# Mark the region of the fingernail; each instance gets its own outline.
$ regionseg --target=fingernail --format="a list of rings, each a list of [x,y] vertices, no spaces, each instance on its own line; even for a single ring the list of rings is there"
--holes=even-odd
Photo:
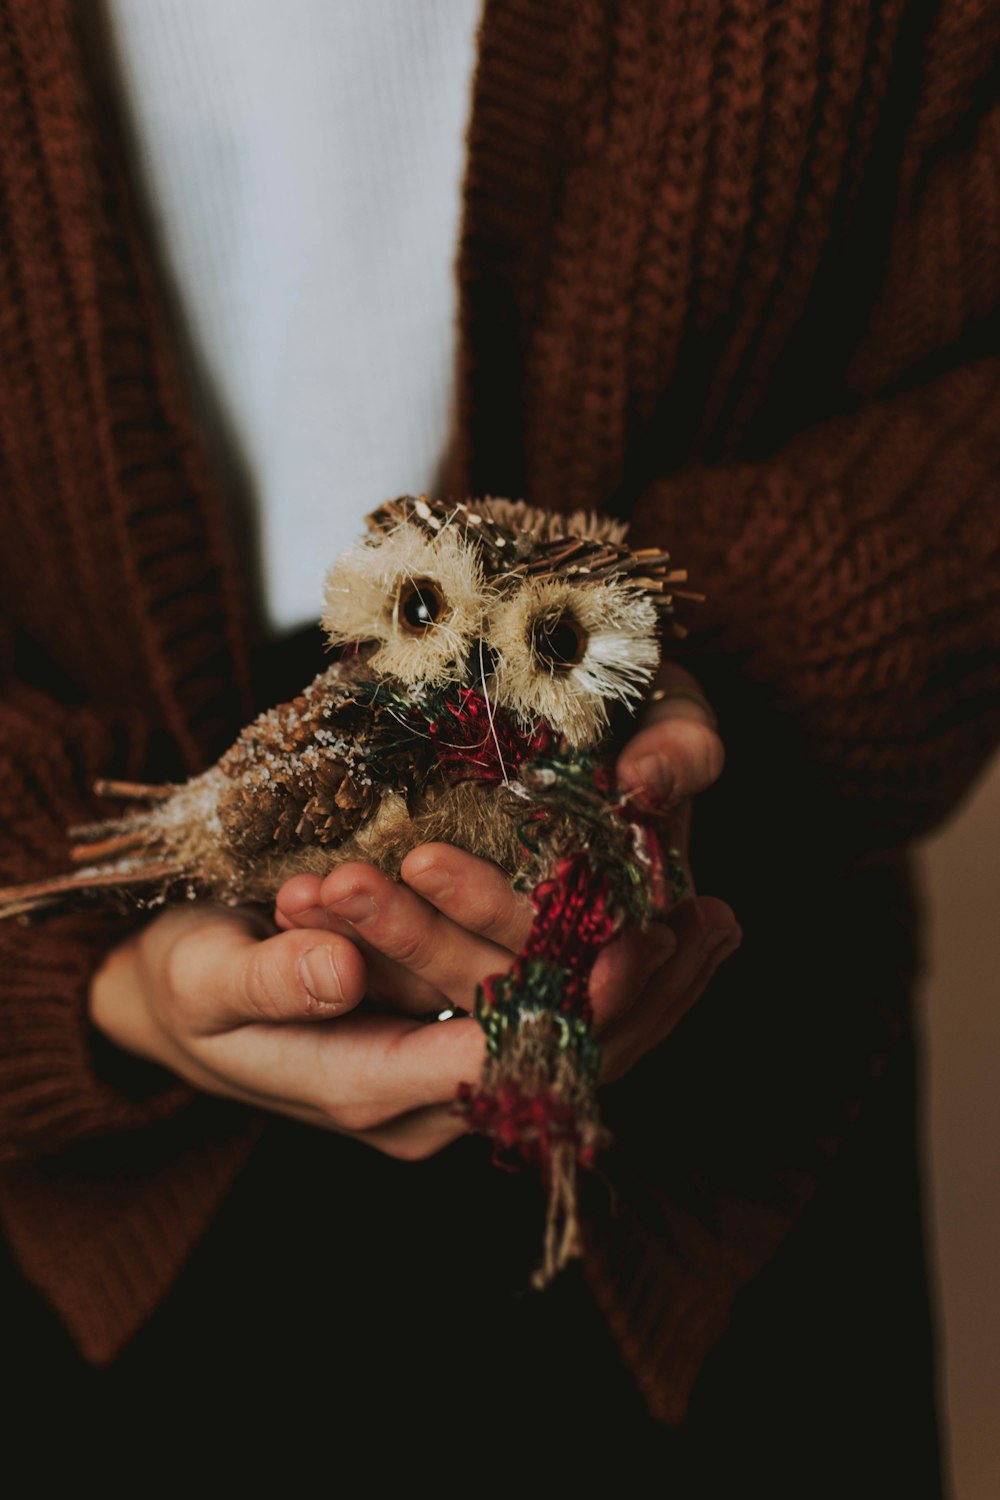
[[[442,899],[452,895],[454,888],[454,882],[449,872],[439,865],[431,865],[408,877],[408,883],[433,899]]]
[[[673,789],[674,777],[672,770],[662,757],[654,754],[648,754],[627,765],[622,779],[627,789],[643,792],[652,797],[667,797]]]
[[[309,950],[299,959],[298,970],[303,983],[316,1007],[322,1009],[333,1009],[343,1001],[343,991],[336,968],[333,950],[328,947],[318,947]]]
[[[378,907],[371,897],[362,893],[354,893],[349,896],[331,903],[327,909],[331,915],[339,917],[358,928],[378,914]]]

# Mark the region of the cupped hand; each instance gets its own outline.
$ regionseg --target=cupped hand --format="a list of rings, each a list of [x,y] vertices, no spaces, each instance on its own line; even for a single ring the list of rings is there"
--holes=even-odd
[[[420,1018],[473,1007],[477,984],[487,975],[505,971],[527,938],[533,912],[527,896],[515,893],[497,867],[446,844],[428,844],[413,851],[403,863],[400,884],[359,862],[341,866],[324,878],[302,875],[286,883],[277,896],[276,921],[285,931],[322,931],[352,939],[366,959],[368,997],[383,1006]],[[599,956],[590,981],[595,1030],[603,1047],[602,1082],[617,1078],[668,1035],[703,992],[719,965],[739,946],[742,935],[730,908],[719,899],[695,896],[643,931],[627,931]],[[668,809],[672,838],[685,856],[691,799],[719,776],[724,758],[712,711],[687,673],[671,665],[660,673],[654,698],[617,764],[618,780],[641,803]],[[431,1028],[436,1037],[456,1023]]]
[[[355,1010],[366,991],[366,965],[356,944],[348,938],[305,928],[281,933],[256,910],[202,905],[170,909],[110,952],[90,984],[91,1022],[117,1046],[166,1067],[197,1088],[360,1139],[400,1159],[420,1159],[438,1150],[463,1131],[452,1110],[458,1084],[479,1075],[485,1040],[474,1020],[430,1028],[405,1015]]]
[[[391,881],[371,865],[344,865],[325,878],[297,877],[281,889],[277,919],[289,931],[324,931],[354,937],[368,965],[368,994],[374,1000],[411,1016],[432,1017],[447,1011],[472,1009],[478,984],[485,976],[505,971],[526,940],[533,914],[528,898],[515,892],[499,868],[447,844],[427,844],[413,851],[403,863],[401,884]],[[741,935],[730,908],[720,900],[698,897],[686,901],[644,931],[627,931],[598,956],[591,978],[590,991],[595,1030],[603,1049],[602,1082],[617,1078],[669,1034],[702,993],[719,965],[739,946]],[[432,1037],[445,1036],[458,1022],[451,1020],[429,1029]]]
[[[459,1083],[478,1078],[485,1040],[475,1020],[458,1018],[428,1027],[423,1020],[447,1009],[470,1010],[479,980],[507,968],[531,927],[531,907],[497,868],[449,845],[434,844],[412,851],[396,884],[368,865],[344,865],[326,877],[296,877],[278,892],[276,926],[256,910],[197,906],[170,909],[110,953],[90,984],[92,1023],[118,1046],[170,1069],[196,1087],[355,1137],[403,1160],[429,1156],[465,1131],[452,1106]],[[590,981],[596,1031],[603,1042],[603,1080],[617,1078],[672,1031],[741,939],[733,914],[722,901],[700,896],[687,901],[645,931],[626,933],[600,955]],[[723,756],[710,713],[691,681],[672,668],[663,685],[695,696],[669,696],[654,706],[618,762],[619,779],[640,800],[673,806],[683,844],[688,800],[718,775]]]

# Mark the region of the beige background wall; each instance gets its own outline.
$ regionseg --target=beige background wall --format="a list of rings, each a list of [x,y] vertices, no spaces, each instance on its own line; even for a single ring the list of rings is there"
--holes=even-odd
[[[996,1500],[1000,1494],[1000,759],[950,825],[924,846],[921,857],[930,920],[929,971],[921,999],[928,1060],[927,1109],[931,1255],[937,1271],[938,1322],[942,1348],[942,1406],[946,1419],[955,1500]]]

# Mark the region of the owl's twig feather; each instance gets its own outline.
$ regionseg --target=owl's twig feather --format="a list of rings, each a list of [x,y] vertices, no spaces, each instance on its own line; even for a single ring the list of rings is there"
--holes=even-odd
[[[101,778],[96,781],[94,787],[95,794],[102,797],[142,801],[151,803],[168,800],[178,788],[172,784],[146,784]]]
[[[680,638],[687,633],[672,617],[674,596],[700,600],[703,596],[677,590],[673,585],[687,581],[686,571],[672,567],[670,554],[655,548],[630,549],[625,542],[626,523],[591,513],[579,512],[565,515],[491,497],[475,502],[450,502],[422,495],[400,497],[379,507],[368,519],[374,537],[398,527],[415,528],[434,538],[450,529],[462,533],[479,551],[487,579],[511,578],[523,573],[540,580],[567,581],[586,587],[615,579],[629,582],[652,597],[667,629]]]

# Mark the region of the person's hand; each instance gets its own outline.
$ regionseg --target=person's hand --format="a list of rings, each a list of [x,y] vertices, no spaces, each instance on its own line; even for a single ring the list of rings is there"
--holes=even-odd
[[[401,1159],[420,1159],[440,1149],[463,1130],[451,1110],[459,1083],[479,1076],[485,1040],[475,1020],[430,1028],[405,1015],[355,1010],[368,984],[366,961],[350,938],[306,928],[276,933],[273,923],[255,909],[200,905],[172,908],[111,952],[90,983],[90,1017],[95,1027],[119,1047],[169,1069],[199,1089],[355,1137]]]
[[[378,1004],[418,1017],[471,1008],[480,979],[506,969],[527,938],[533,914],[528,897],[515,893],[500,869],[446,844],[429,844],[412,851],[403,863],[400,883],[391,881],[372,866],[357,863],[341,866],[326,877],[298,876],[285,884],[277,896],[276,921],[286,930],[325,931],[354,939],[365,957],[369,997]],[[719,965],[740,945],[741,933],[731,910],[719,899],[695,896],[643,932],[626,932],[599,956],[590,981],[595,1030],[603,1045],[603,1082],[619,1076],[668,1035],[703,992]],[[641,801],[671,808],[671,837],[685,855],[691,798],[713,782],[722,770],[723,752],[712,712],[690,676],[670,665],[660,673],[649,709],[617,762],[618,780]],[[433,1037],[444,1035],[457,1024],[452,1020],[431,1029]]]
[[[530,927],[531,908],[497,868],[448,845],[426,845],[407,856],[399,885],[365,864],[343,866],[324,879],[297,876],[279,891],[275,929],[258,911],[201,906],[169,910],[112,952],[91,983],[91,1019],[117,1045],[171,1069],[198,1088],[351,1135],[399,1158],[418,1159],[436,1151],[465,1131],[451,1109],[458,1083],[478,1077],[485,1039],[471,1018],[426,1027],[420,1019],[448,1008],[469,1009],[480,977],[506,969]],[[724,902],[700,897],[683,903],[645,933],[627,933],[600,956],[591,979],[596,1029],[604,1042],[604,1080],[617,1077],[674,1028],[739,941],[739,929]],[[695,698],[667,698],[622,753],[618,775],[639,794],[672,800],[679,808],[722,767],[707,712]],[[383,1008],[354,1009],[365,996]]]

